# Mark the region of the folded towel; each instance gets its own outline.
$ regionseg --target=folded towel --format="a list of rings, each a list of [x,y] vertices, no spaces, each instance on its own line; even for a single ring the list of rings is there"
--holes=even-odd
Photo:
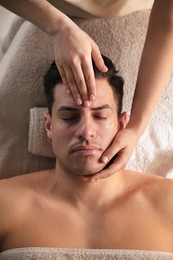
[[[53,153],[51,143],[47,137],[44,124],[44,113],[47,112],[47,108],[39,108],[35,107],[35,108],[30,109],[30,117],[29,132],[28,151],[35,155],[38,155],[50,158],[55,158],[54,154]]]
[[[26,260],[24,259],[31,260],[50,260],[54,259],[65,260],[96,260],[94,259],[101,260],[143,260],[173,260],[173,253],[155,251],[133,250],[122,250],[100,249],[78,249],[46,248],[20,248],[18,249],[14,249],[5,251],[0,254],[0,260]]]

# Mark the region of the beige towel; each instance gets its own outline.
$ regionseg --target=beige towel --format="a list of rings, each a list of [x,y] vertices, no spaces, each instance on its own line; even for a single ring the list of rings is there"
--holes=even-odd
[[[43,77],[54,58],[53,47],[53,39],[44,33],[29,22],[24,22],[15,35],[8,49],[0,62],[0,103],[1,107],[0,112],[0,178],[3,178],[54,167],[54,160],[44,157],[34,155],[28,152],[29,111],[32,107],[45,107],[46,105],[42,83]],[[143,46],[148,20],[149,11],[141,11],[121,18],[101,19],[92,18],[94,19],[71,18],[96,41],[102,52],[113,60],[120,72],[124,77],[126,82],[125,87],[124,109],[129,111],[133,94],[140,57]],[[162,153],[165,153],[163,148]]]
[[[28,151],[35,155],[39,155],[45,157],[51,158],[55,158],[55,157],[52,150],[51,143],[47,137],[44,124],[44,113],[47,112],[47,108],[39,108],[35,107],[35,108],[30,109],[30,117],[29,132]]]
[[[21,248],[15,249],[5,251],[0,254],[0,260],[51,260],[55,259],[62,260],[173,260],[173,253],[162,252],[156,251],[132,250],[111,250],[101,249],[103,250],[97,249],[64,249],[58,248],[60,249],[50,248]]]

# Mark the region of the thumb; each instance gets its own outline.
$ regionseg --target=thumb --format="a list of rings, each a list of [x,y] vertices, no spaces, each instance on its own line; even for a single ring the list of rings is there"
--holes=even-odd
[[[92,46],[92,50],[91,54],[95,64],[98,69],[103,72],[106,72],[108,69],[105,65],[101,54],[98,46],[94,43]]]

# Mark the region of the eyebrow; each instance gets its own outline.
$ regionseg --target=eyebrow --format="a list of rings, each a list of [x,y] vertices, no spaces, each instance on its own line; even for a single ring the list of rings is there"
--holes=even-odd
[[[60,106],[57,111],[57,112],[66,111],[71,111],[78,112],[82,109],[76,107],[66,106]],[[112,107],[110,105],[106,104],[96,107],[90,108],[91,111],[97,111],[105,109],[112,109]]]

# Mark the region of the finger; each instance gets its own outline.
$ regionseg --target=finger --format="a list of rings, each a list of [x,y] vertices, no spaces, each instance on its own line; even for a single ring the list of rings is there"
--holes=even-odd
[[[76,83],[73,73],[72,69],[70,67],[66,67],[66,73],[67,83],[69,87],[75,102],[76,102],[77,105],[81,105],[82,104],[82,100],[78,89]]]
[[[96,92],[95,76],[94,75],[93,67],[91,58],[86,59],[88,60],[84,59],[82,62],[82,66],[83,72],[85,79],[87,89],[87,93],[90,101],[91,101],[95,100]]]
[[[95,174],[95,176],[93,175],[90,181],[92,182],[93,181],[99,181],[97,180],[107,178],[113,175],[114,173],[115,175],[115,171],[109,167],[110,168],[103,170],[105,171],[101,171],[100,173]]]
[[[119,155],[121,156],[116,157],[116,158],[111,164],[108,168],[105,169],[105,168],[101,171],[91,176],[89,176],[83,177],[84,182],[85,181],[89,181],[91,182],[96,181],[100,179],[106,178],[125,168],[126,164],[127,164],[128,160],[127,156],[122,152],[123,153]]]
[[[87,90],[87,88],[84,76],[83,71],[81,67],[81,65],[79,62],[78,66],[73,67],[72,69],[76,84],[82,100],[83,102],[87,100],[89,100]]]
[[[62,66],[60,64],[58,67],[58,70],[60,74],[62,81],[65,85],[67,85],[67,81],[66,74]],[[67,86],[66,89],[66,91],[68,95],[72,95],[70,88]]]
[[[83,181],[88,181],[93,182],[103,178],[106,178],[114,174],[115,172],[112,168],[111,170],[111,165],[109,168],[102,171],[91,176],[87,176],[82,178]]]
[[[120,146],[120,142],[119,144],[115,138],[111,145],[102,155],[100,160],[102,160],[100,161],[106,164],[117,154],[118,154],[118,152],[124,148],[122,144]]]
[[[58,66],[57,67],[59,72],[63,83],[66,84],[67,84],[67,81],[66,74],[62,66],[60,65]]]
[[[125,166],[127,162],[123,157],[120,157],[114,161],[107,169],[104,169],[100,172],[96,174],[91,177],[90,181],[97,181],[97,180],[109,177],[115,174],[119,171],[123,169],[124,169]]]
[[[92,57],[95,63],[95,64],[100,71],[105,72],[108,70],[108,69],[104,63],[103,59],[98,46],[94,43],[92,46],[93,47],[92,52]]]
[[[72,96],[72,95],[71,91],[69,87],[67,87],[66,90],[67,94],[71,96]]]

